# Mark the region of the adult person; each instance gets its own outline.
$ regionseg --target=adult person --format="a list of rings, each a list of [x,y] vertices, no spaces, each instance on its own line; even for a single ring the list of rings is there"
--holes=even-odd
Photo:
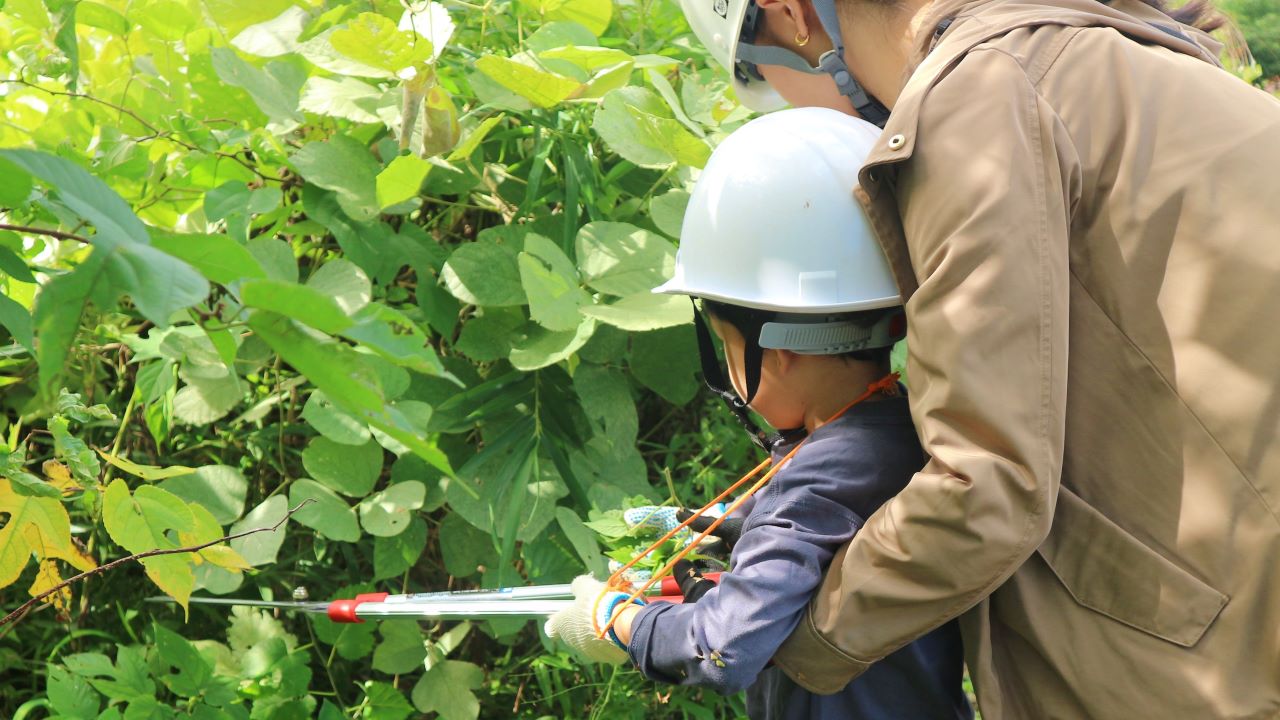
[[[958,614],[983,718],[1260,718],[1280,715],[1280,333],[1280,103],[1220,69],[1214,40],[1141,0],[754,0],[684,0],[691,24],[721,62],[733,69],[740,98],[765,110],[780,96],[794,104],[859,109],[886,128],[852,189],[867,211],[907,304],[911,408],[929,463],[840,550],[808,614],[774,661],[806,689],[830,693],[897,648]]]

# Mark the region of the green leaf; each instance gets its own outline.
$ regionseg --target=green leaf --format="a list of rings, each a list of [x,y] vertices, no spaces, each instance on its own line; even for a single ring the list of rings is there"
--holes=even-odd
[[[374,537],[374,580],[400,576],[416,563],[425,549],[427,537],[427,525],[421,518],[414,517],[404,531],[392,537]]]
[[[586,343],[595,329],[596,323],[593,318],[586,317],[576,329],[564,332],[553,332],[532,324],[526,326],[523,336],[514,345],[509,358],[512,366],[519,370],[529,371],[552,365],[568,358]]]
[[[209,285],[205,278],[187,263],[147,244],[119,245],[106,259],[105,269],[118,288],[126,290],[143,316],[162,327],[166,327],[172,314],[203,300],[209,294]]]
[[[0,246],[0,272],[4,272],[14,279],[26,283],[35,283],[36,280],[26,262],[12,250]]]
[[[368,304],[372,296],[370,280],[363,270],[349,261],[336,257],[322,265],[307,279],[306,286],[334,300],[343,312],[350,314],[359,310]]]
[[[578,81],[503,57],[495,55],[486,55],[477,60],[475,64],[477,69],[506,89],[528,100],[536,106],[542,108],[549,108],[571,97],[582,86]]]
[[[45,397],[51,396],[59,383],[70,347],[76,336],[88,299],[108,283],[103,270],[106,253],[95,250],[88,259],[69,273],[55,277],[43,285],[37,298],[33,317],[39,342],[36,348],[40,382],[40,394]]]
[[[251,239],[246,248],[263,270],[267,278],[283,282],[296,283],[298,279],[298,267],[291,248],[289,244],[278,239],[264,236]]]
[[[670,242],[655,234],[625,223],[609,222],[593,222],[584,226],[579,232],[576,239],[578,267],[587,285],[600,292],[623,297],[647,293],[671,277],[675,266],[675,249]]]
[[[412,692],[413,705],[421,712],[437,712],[442,720],[474,720],[478,717],[480,705],[473,691],[483,684],[483,672],[480,667],[472,663],[453,660],[444,660],[436,664],[419,679]]]
[[[502,120],[503,116],[499,114],[487,118],[467,134],[452,151],[448,157],[448,162],[458,162],[468,159],[482,143],[492,129]]]
[[[351,326],[352,322],[334,297],[310,286],[267,279],[253,279],[245,282],[241,288],[241,300],[246,306],[274,312],[304,323],[324,332],[332,334],[340,333]]]
[[[365,12],[359,15],[345,26],[334,31],[329,39],[333,48],[344,55],[364,65],[382,70],[394,76],[401,71],[430,61],[433,57],[433,51],[430,41],[414,32],[400,30],[393,21],[376,13]]]
[[[224,417],[244,400],[245,388],[238,377],[224,369],[223,374],[215,377],[201,377],[189,376],[187,385],[177,392],[173,399],[173,414],[176,419],[187,425],[206,425]]]
[[[650,203],[650,218],[661,232],[672,238],[679,238],[690,195],[686,190],[674,189],[654,198]]]
[[[376,189],[377,201],[380,208],[386,208],[418,196],[421,186],[432,166],[426,161],[414,155],[402,155],[397,157],[376,177]]]
[[[84,678],[70,673],[62,667],[50,664],[48,668],[47,696],[50,704],[57,714],[70,718],[93,718],[97,716],[100,706],[100,700],[98,695]]]
[[[628,331],[648,331],[690,323],[693,319],[693,308],[688,298],[683,296],[659,295],[645,293],[627,297],[609,305],[601,304],[593,305],[582,308],[581,312],[600,321]]]
[[[439,527],[440,547],[445,569],[452,577],[463,578],[469,577],[477,573],[481,567],[491,566],[497,562],[498,556],[492,536],[465,520],[461,514],[455,512],[445,516]]]
[[[216,222],[237,214],[243,214],[247,207],[251,191],[245,183],[240,181],[228,181],[209,191],[205,195],[203,207],[206,219],[211,222]]]
[[[296,51],[298,39],[309,19],[307,12],[299,7],[294,6],[286,9],[277,17],[247,27],[235,36],[231,42],[234,47],[246,53],[263,57],[275,57]]]
[[[387,537],[398,535],[406,529],[412,516],[412,511],[423,507],[426,492],[426,488],[421,482],[411,480],[395,484],[383,491],[371,495],[359,504],[360,525],[371,535]]]
[[[377,217],[379,209],[376,197],[376,177],[380,168],[366,146],[346,135],[334,134],[329,140],[309,143],[291,156],[290,161],[298,171],[307,181],[336,193],[338,201],[344,212],[356,221],[368,221]]]
[[[613,4],[611,0],[534,0],[544,8],[546,19],[577,22],[584,26],[596,35],[602,35],[608,27],[612,16]]]
[[[53,188],[59,201],[79,216],[89,221],[98,232],[94,242],[112,248],[122,243],[147,244],[149,240],[146,229],[122,198],[100,180],[69,160],[44,153],[30,150],[0,149],[0,159],[5,159]]]
[[[160,681],[171,691],[184,697],[195,697],[201,694],[213,677],[213,668],[193,645],[181,636],[165,628],[157,623],[153,625],[156,652],[152,670]]]
[[[434,351],[429,345],[426,335],[419,326],[399,311],[380,303],[371,303],[353,316],[354,324],[342,332],[343,336],[372,350],[382,357],[397,365],[425,374],[453,379],[444,369]]]
[[[78,3],[75,22],[108,31],[116,35],[123,37],[129,33],[131,26],[124,16],[112,9],[104,5],[86,0]]]
[[[517,260],[517,251],[509,246],[490,241],[479,240],[461,245],[451,254],[442,271],[442,278],[446,286],[455,297],[465,303],[487,306],[505,306],[524,305],[526,296],[522,289]]]
[[[530,314],[533,320],[549,330],[558,331],[575,330],[581,321],[580,308],[590,304],[590,296],[578,286],[577,274],[572,262],[555,243],[544,237],[531,233],[526,238],[525,251],[519,254],[518,263],[522,285],[529,300]]]
[[[375,649],[372,662],[374,669],[389,674],[400,674],[409,673],[422,668],[426,653],[426,647],[421,629],[418,623],[412,620],[386,620],[381,623],[379,630],[384,639]]]
[[[413,708],[400,690],[387,683],[375,682],[366,682],[364,688],[366,695],[363,713],[360,717],[364,720],[403,720],[413,713]]]
[[[303,465],[311,477],[332,489],[352,497],[364,497],[370,493],[381,473],[383,462],[383,451],[375,442],[369,442],[361,446],[343,445],[323,437],[312,439],[302,454]]]
[[[694,398],[698,389],[697,373],[698,369],[696,344],[692,326],[685,325],[651,332],[640,333],[633,336],[629,365],[634,377],[645,386],[653,390],[673,404],[684,405]]]
[[[319,532],[326,537],[336,541],[353,542],[359,541],[361,535],[354,511],[332,491],[316,482],[306,479],[300,479],[293,482],[289,491],[289,502],[292,507],[296,507],[308,499],[312,501],[292,516],[296,521]]]
[[[97,484],[100,473],[100,462],[84,441],[70,433],[68,419],[60,414],[49,419],[47,426],[54,440],[55,457],[65,461],[72,473],[80,484],[86,487],[92,487]]]
[[[316,114],[346,119],[358,123],[378,123],[382,122],[378,114],[384,95],[382,90],[354,78],[343,77],[336,80],[319,77],[310,77],[303,86],[299,103],[299,109]]]
[[[653,92],[641,87],[624,87],[607,93],[594,116],[593,128],[611,149],[627,160],[643,167],[666,167],[676,162],[698,168],[703,167],[710,155],[710,146],[690,132],[677,120],[673,118],[670,108]]]
[[[154,245],[160,250],[189,264],[210,280],[225,285],[242,279],[263,278],[267,275],[258,261],[250,251],[226,235],[195,235],[157,234],[153,239]]]
[[[618,49],[591,46],[583,47],[570,45],[564,47],[556,48],[538,53],[540,58],[551,60],[564,60],[570,62],[584,70],[593,71],[623,63],[633,62],[633,58],[627,53]]]
[[[520,313],[504,312],[498,308],[467,320],[453,348],[476,362],[490,362],[507,357],[511,350],[514,332],[525,325],[525,321]]]
[[[366,445],[371,438],[370,431],[364,423],[350,413],[332,403],[322,390],[315,390],[309,397],[302,411],[302,418],[328,439],[344,445]]]
[[[4,327],[10,334],[14,341],[31,352],[35,352],[35,345],[32,327],[32,318],[27,309],[15,301],[0,293],[0,326]]]
[[[244,512],[248,491],[248,481],[238,469],[225,465],[210,465],[198,468],[191,474],[172,478],[163,482],[160,487],[178,497],[207,509],[220,525],[228,525],[238,520]]]
[[[33,188],[33,180],[30,174],[13,162],[0,155],[0,206],[13,208],[25,206]]]
[[[565,507],[556,507],[556,521],[580,557],[587,572],[601,577],[606,570],[606,563],[600,551],[597,539],[593,533],[573,511]]]
[[[282,524],[278,529],[255,533],[230,541],[231,548],[237,552],[252,566],[268,565],[274,563],[287,531],[287,526]],[[275,495],[262,502],[231,527],[229,534],[236,534],[259,528],[270,528],[284,520],[290,507],[285,497],[281,495]]]
[[[297,112],[298,100],[297,87],[290,88],[271,73],[258,68],[242,60],[235,50],[227,48],[211,48],[212,65],[219,78],[225,83],[245,90],[256,104],[269,119],[286,129],[290,129],[303,121],[303,117]]]
[[[169,535],[193,530],[195,521],[186,503],[175,495],[154,486],[140,486],[131,496],[125,483],[117,478],[108,486],[103,498],[103,523],[112,540],[131,553],[180,547]],[[189,557],[182,555],[153,556],[141,560],[147,575],[162,590],[171,596],[185,609],[194,584],[194,580]]]

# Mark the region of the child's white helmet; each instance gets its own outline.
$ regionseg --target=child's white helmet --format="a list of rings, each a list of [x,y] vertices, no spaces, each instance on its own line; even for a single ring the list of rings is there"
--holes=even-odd
[[[898,306],[903,304],[884,255],[854,195],[858,173],[881,131],[867,122],[830,109],[806,108],[782,111],[756,119],[731,134],[715,150],[697,182],[684,217],[674,276],[653,292],[694,296],[756,309],[799,314],[833,314]]]

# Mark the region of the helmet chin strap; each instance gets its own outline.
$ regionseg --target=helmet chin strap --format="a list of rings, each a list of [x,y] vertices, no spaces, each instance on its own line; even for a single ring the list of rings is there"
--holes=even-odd
[[[826,73],[832,78],[841,94],[848,97],[859,116],[882,129],[887,122],[890,112],[882,103],[870,95],[854,77],[844,58],[845,48],[834,0],[814,0],[813,4],[821,24],[831,40],[834,48],[822,55],[816,68],[809,65],[806,60],[793,51],[773,46],[759,46],[746,42],[740,42],[737,49],[737,57],[756,65],[764,64],[778,65],[810,74]]]
[[[759,388],[763,351],[758,342],[748,341],[744,354],[744,368],[747,386],[747,399],[743,399],[728,386],[719,363],[707,324],[695,306],[694,318],[701,366],[705,385],[715,394],[720,397],[743,426],[755,444],[770,453],[779,443],[793,439],[798,433],[803,434],[803,428],[795,430],[783,430],[771,435],[763,430],[750,416],[749,405]]]

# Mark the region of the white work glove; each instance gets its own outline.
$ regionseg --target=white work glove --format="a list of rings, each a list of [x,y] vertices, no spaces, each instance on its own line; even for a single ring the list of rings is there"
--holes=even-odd
[[[610,590],[606,591],[603,583],[587,575],[576,577],[571,586],[574,597],[574,605],[549,617],[544,626],[544,630],[548,638],[558,639],[586,660],[592,662],[620,664],[628,660],[627,652],[612,630],[605,638],[598,638],[593,623],[593,611],[599,627],[604,628],[618,605],[629,596],[625,593]],[[633,604],[638,605],[646,604],[638,597]]]

